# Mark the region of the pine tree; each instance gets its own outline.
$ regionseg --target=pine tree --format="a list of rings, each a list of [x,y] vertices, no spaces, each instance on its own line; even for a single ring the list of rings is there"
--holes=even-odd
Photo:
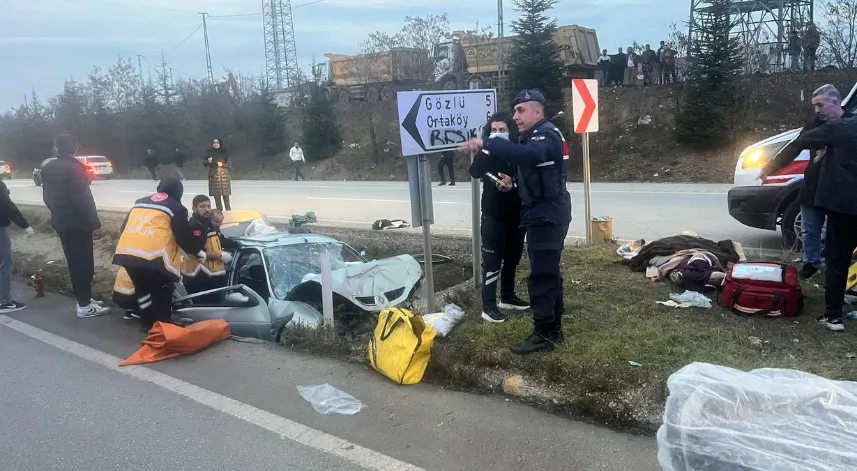
[[[325,97],[322,90],[318,85],[320,77],[316,76],[312,83],[307,84],[309,91],[309,100],[305,101],[301,148],[305,149],[305,157],[310,160],[319,160],[332,156],[342,147],[342,139],[340,130],[334,114],[333,102]]]
[[[282,152],[287,148],[286,143],[288,138],[284,121],[279,108],[274,101],[274,97],[273,92],[266,81],[261,81],[256,99],[255,111],[257,114],[256,118],[259,126],[259,154],[265,158],[273,156]]]
[[[732,25],[729,15],[730,0],[712,0],[709,15],[709,21],[699,25],[690,48],[689,66],[684,99],[676,119],[676,136],[678,141],[686,144],[704,147],[722,141],[722,137],[729,134],[730,121],[740,99],[737,80],[744,63],[744,59],[740,39],[730,34]]]
[[[522,16],[511,24],[516,34],[510,60],[510,78],[518,89],[537,89],[545,96],[547,103],[547,116],[551,116],[563,108],[562,97],[563,63],[560,56],[560,48],[553,40],[553,36],[557,29],[556,19],[549,19],[546,13],[553,9],[557,0],[513,0],[516,9]]]

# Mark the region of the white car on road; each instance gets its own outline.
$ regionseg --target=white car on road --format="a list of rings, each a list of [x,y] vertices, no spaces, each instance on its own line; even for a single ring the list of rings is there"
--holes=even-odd
[[[112,162],[104,156],[92,155],[87,155],[85,156],[75,156],[78,160],[82,162],[92,169],[92,175],[97,179],[108,179],[112,178],[114,171]]]

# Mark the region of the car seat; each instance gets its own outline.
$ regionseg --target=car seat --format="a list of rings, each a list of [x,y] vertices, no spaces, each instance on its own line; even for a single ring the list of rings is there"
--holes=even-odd
[[[244,279],[246,285],[254,291],[267,303],[270,297],[270,293],[268,287],[267,276],[264,267],[260,265],[248,266],[248,271],[249,279]]]

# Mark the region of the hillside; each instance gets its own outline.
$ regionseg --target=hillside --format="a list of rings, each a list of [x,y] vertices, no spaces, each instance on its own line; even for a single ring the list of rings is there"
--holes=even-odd
[[[679,146],[673,138],[674,116],[680,103],[681,85],[668,85],[645,88],[600,89],[600,132],[591,136],[592,178],[597,181],[731,182],[737,154],[746,146],[763,138],[801,125],[811,112],[810,97],[812,90],[825,83],[832,83],[846,96],[857,79],[857,71],[824,70],[809,74],[786,74],[753,77],[747,81],[745,106],[736,118],[735,136],[724,136],[723,147],[710,151],[697,151]],[[399,152],[395,102],[337,105],[336,112],[343,134],[344,148],[331,158],[311,163],[311,178],[337,180],[406,180],[406,162]],[[582,172],[578,137],[571,133],[569,124],[556,121],[573,145],[569,180],[580,181]],[[456,160],[457,180],[466,181],[467,156],[459,155]],[[287,117],[288,129],[300,129],[301,114],[290,112]],[[566,96],[565,116],[571,118],[571,99]]]

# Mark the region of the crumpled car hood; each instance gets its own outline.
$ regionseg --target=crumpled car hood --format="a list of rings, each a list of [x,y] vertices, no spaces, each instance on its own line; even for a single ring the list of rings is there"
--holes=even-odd
[[[331,272],[333,291],[362,309],[368,311],[380,311],[388,307],[396,306],[406,300],[415,286],[423,276],[420,264],[411,256],[406,254],[384,259],[356,264]],[[312,274],[305,277],[302,283],[293,289],[286,299],[295,301],[316,302],[321,299],[321,275]]]

